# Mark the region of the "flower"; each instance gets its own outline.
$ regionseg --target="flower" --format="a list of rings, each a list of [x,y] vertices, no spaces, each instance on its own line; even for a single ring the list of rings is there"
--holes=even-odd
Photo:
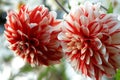
[[[94,5],[88,2],[87,2],[83,5],[81,4],[77,9],[73,10],[67,15],[63,18],[65,19],[63,23],[62,32],[59,33],[58,38],[61,42],[61,44],[67,60],[70,62],[75,70],[83,74],[88,77],[92,78],[94,80],[101,80],[101,78],[104,74],[105,75],[109,77],[112,77],[115,73],[118,68],[120,68],[120,22],[118,18],[118,15],[114,14],[106,14],[106,13],[101,11],[100,9],[100,5],[98,4],[94,4]]]
[[[7,21],[5,25],[5,32],[6,38],[10,44],[9,46],[16,54],[20,56],[24,59],[31,64],[40,65],[49,65],[58,63],[62,57],[61,47],[59,42],[57,38],[57,36],[60,30],[60,27],[57,25],[59,25],[61,21],[56,19],[56,13],[52,11],[50,13],[47,8],[43,6],[38,6],[35,8],[31,10],[29,10],[25,5],[23,6],[22,6],[19,12],[20,13],[13,12],[15,11],[10,11],[7,16]]]

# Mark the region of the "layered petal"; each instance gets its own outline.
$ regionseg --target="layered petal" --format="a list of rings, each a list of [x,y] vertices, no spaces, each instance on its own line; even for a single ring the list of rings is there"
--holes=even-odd
[[[65,21],[63,23],[63,27],[61,32],[58,36],[58,38],[61,42],[62,47],[67,59],[77,71],[81,72],[85,75],[93,79],[94,80],[101,80],[102,75],[105,75],[109,77],[112,77],[115,73],[118,68],[120,68],[120,61],[119,63],[120,55],[120,22],[118,19],[118,15],[114,14],[107,14],[102,11],[101,12],[100,5],[96,4],[94,4],[94,5],[88,2],[86,2],[86,3],[82,5],[82,4],[76,9],[71,11],[69,14],[64,17]]]
[[[19,12],[17,13],[13,11],[8,12],[7,19],[7,21],[5,25],[5,32],[6,38],[10,44],[9,46],[16,54],[20,56],[24,59],[31,64],[40,65],[49,65],[58,63],[62,57],[62,53],[60,44],[57,38],[58,33],[60,32],[60,27],[57,25],[59,25],[61,21],[56,19],[56,15],[57,16],[55,12],[49,12],[47,8],[43,6],[38,6],[31,10],[29,10],[26,6],[22,6]]]

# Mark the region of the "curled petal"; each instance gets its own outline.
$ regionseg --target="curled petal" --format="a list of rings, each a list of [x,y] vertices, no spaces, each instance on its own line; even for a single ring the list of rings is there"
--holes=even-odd
[[[119,63],[120,55],[120,22],[118,19],[118,15],[114,14],[108,14],[104,12],[100,9],[101,4],[94,4],[94,5],[89,2],[85,2],[87,3],[82,4],[76,8],[70,11],[71,12],[64,17],[64,21],[62,24],[62,31],[58,34],[58,38],[61,42],[63,52],[67,55],[68,62],[70,62],[72,66],[73,65],[74,65],[73,68],[86,76],[87,76],[95,80],[101,80],[101,77],[104,75],[111,77],[115,74],[116,70],[120,68],[120,61]]]
[[[10,44],[9,46],[11,50],[12,50],[19,56],[28,62],[32,65],[45,65],[47,66],[52,64],[56,64],[60,62],[60,60],[62,57],[63,56],[60,43],[58,39],[57,40],[58,32],[59,34],[61,28],[57,25],[59,25],[61,21],[56,19],[55,14],[57,13],[53,12],[49,12],[47,8],[42,6],[37,6],[37,7],[30,10],[24,5],[24,7],[23,5],[18,13],[17,13],[13,11],[10,11],[7,16],[7,21],[5,25],[5,32],[6,38]]]
[[[111,45],[112,44],[120,44],[120,40],[119,42],[120,38],[120,32],[119,31],[114,33],[113,33],[111,37],[112,41]]]

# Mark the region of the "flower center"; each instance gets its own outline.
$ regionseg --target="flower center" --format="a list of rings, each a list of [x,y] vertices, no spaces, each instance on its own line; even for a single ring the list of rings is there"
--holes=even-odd
[[[29,45],[28,44],[23,42],[22,40],[18,45],[18,48],[20,49],[17,49],[23,52],[27,49],[28,49]]]
[[[71,40],[67,45],[69,48],[70,46],[72,50],[75,49],[76,49],[80,50],[81,48],[81,41],[77,40],[73,38]]]

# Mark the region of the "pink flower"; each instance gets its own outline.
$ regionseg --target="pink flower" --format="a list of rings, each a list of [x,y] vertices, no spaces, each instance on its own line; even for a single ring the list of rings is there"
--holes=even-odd
[[[10,44],[9,46],[16,54],[20,56],[24,59],[31,64],[40,65],[40,64],[47,65],[58,63],[62,57],[61,47],[57,38],[57,36],[60,30],[59,30],[60,28],[58,26],[61,21],[60,20],[56,20],[56,16],[57,16],[55,12],[49,12],[48,9],[43,6],[38,6],[35,8],[31,10],[29,10],[26,6],[22,6],[19,12],[20,13],[13,12],[15,11],[10,11],[8,14],[7,18],[7,22],[5,25],[5,34],[7,39]]]
[[[102,75],[106,75],[106,76],[110,77],[114,75],[116,71],[116,69],[120,68],[120,21],[118,20],[118,16],[113,14],[107,14],[103,13],[100,9],[100,7],[98,4],[92,5],[91,3],[87,2],[83,5],[80,5],[78,8],[73,11],[72,11],[67,15],[65,17],[63,24],[62,32],[58,35],[58,38],[61,42],[63,50],[65,53],[66,57],[75,69],[85,75],[95,80],[101,80]]]

